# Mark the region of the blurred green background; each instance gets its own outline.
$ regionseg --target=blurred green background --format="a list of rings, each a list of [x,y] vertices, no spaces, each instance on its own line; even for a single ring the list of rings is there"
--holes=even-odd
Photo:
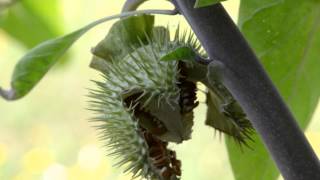
[[[113,159],[106,156],[107,152],[103,146],[103,142],[98,142],[97,133],[88,120],[92,115],[87,109],[87,89],[93,85],[89,80],[98,78],[99,73],[87,67],[91,58],[90,49],[105,36],[113,22],[109,22],[96,28],[80,39],[72,48],[68,56],[68,61],[62,64],[58,64],[39,84],[31,93],[21,100],[9,103],[0,99],[0,179],[27,180],[41,179],[48,180],[84,180],[99,179],[125,180],[130,179],[130,175],[122,175],[120,170],[112,167]],[[192,140],[176,147],[172,145],[177,151],[179,158],[183,160],[183,180],[211,180],[215,179],[224,180],[234,180],[228,160],[223,136],[215,135],[214,131],[204,126],[205,113],[206,109],[203,103],[205,101],[203,92],[199,92],[198,96],[202,102],[196,110],[196,122]],[[57,29],[57,34],[64,32],[70,32],[94,20],[120,12],[124,0],[47,0],[43,2],[39,0],[34,0],[40,4],[36,9],[47,12],[43,19]],[[9,80],[15,64],[25,52],[30,45],[21,43],[0,28],[0,86],[9,87]],[[315,113],[306,134],[319,155],[320,153],[320,106]],[[175,27],[180,22],[181,26],[187,28],[185,21],[180,17],[157,16],[156,23]],[[234,0],[223,3],[236,22],[237,19],[239,0]],[[142,8],[159,8],[163,9],[172,8],[171,4],[158,0],[144,4]],[[58,8],[49,7],[44,3],[53,1],[58,3]],[[61,14],[59,18],[49,16],[53,11]],[[21,28],[17,26],[18,32],[26,31],[27,28]],[[4,10],[0,16],[7,16]],[[246,150],[242,153],[250,153],[251,150]],[[23,13],[20,17],[25,17]]]

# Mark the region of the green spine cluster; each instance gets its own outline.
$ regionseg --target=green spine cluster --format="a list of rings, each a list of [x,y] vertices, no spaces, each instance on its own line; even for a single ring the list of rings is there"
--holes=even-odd
[[[127,108],[123,105],[121,100],[119,96],[115,94],[115,91],[112,91],[104,86],[106,84],[102,83],[96,82],[99,87],[99,90],[91,90],[90,96],[96,100],[91,101],[91,106],[93,111],[97,112],[97,116],[93,120],[100,123],[97,127],[100,131],[100,137],[102,140],[107,142],[107,146],[110,151],[110,155],[113,155],[119,161],[115,164],[118,166],[126,166],[124,172],[129,172],[133,173],[133,177],[137,177],[141,176],[150,179],[155,176],[151,168],[152,166],[149,161],[147,152],[148,150],[147,146],[143,138],[138,129],[138,125],[131,111],[131,107]]]
[[[98,88],[91,91],[90,95],[93,99],[91,102],[90,109],[97,112],[97,116],[93,120],[99,123],[98,128],[100,130],[101,138],[105,141],[110,149],[111,155],[115,155],[118,160],[117,165],[122,166],[126,166],[125,171],[133,173],[133,177],[143,177],[149,179],[161,179],[161,172],[153,166],[148,155],[148,147],[139,126],[139,118],[134,115],[135,108],[140,102],[145,107],[153,103],[159,104],[164,101],[170,106],[178,103],[180,90],[177,85],[179,77],[178,61],[169,61],[171,62],[160,61],[160,57],[169,50],[173,44],[170,41],[169,35],[165,27],[155,27],[152,32],[152,36],[147,38],[147,43],[140,42],[139,47],[130,46],[132,47],[127,49],[128,54],[125,57],[113,56],[106,60],[96,55],[94,58],[104,62],[103,81],[94,81]],[[136,94],[140,94],[136,103],[126,104],[125,99]],[[187,127],[191,129],[192,125]]]

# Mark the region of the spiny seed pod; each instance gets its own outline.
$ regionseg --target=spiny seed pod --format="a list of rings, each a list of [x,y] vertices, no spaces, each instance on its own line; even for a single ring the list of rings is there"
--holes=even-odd
[[[163,27],[153,27],[153,16],[142,15],[123,19],[115,24],[110,31],[108,36],[93,49],[94,57],[91,66],[103,73],[103,81],[94,81],[99,88],[91,91],[92,102],[91,109],[97,112],[97,116],[94,120],[100,122],[101,138],[106,140],[112,152],[119,159],[118,166],[127,165],[125,172],[132,172],[134,177],[143,177],[147,179],[174,180],[181,176],[181,162],[177,159],[174,151],[168,149],[168,142],[180,143],[191,138],[193,124],[193,110],[198,104],[196,96],[196,82],[203,82],[210,89],[208,95],[208,104],[209,108],[207,120],[207,124],[234,137],[239,143],[245,143],[245,138],[249,137],[252,127],[241,108],[223,85],[217,81],[208,79],[204,81],[212,70],[206,66],[198,64],[195,59],[195,54],[202,54],[200,45],[192,34],[180,33],[179,28],[171,41],[168,29]]]
[[[163,27],[155,27],[149,32],[145,32],[144,37],[140,36],[136,43],[127,43],[119,53],[108,57],[105,52],[100,50],[110,46],[105,44],[111,42],[109,37],[93,49],[94,57],[94,61],[104,68],[99,69],[103,74],[103,81],[94,81],[99,88],[91,91],[92,102],[91,109],[98,112],[98,116],[93,120],[100,122],[101,138],[107,140],[108,146],[112,149],[112,154],[117,156],[121,160],[116,164],[121,165],[127,165],[125,172],[132,172],[135,178],[139,176],[149,179],[161,179],[165,180],[178,179],[181,175],[181,162],[177,159],[174,151],[168,149],[168,142],[173,142],[180,143],[185,140],[190,139],[193,123],[193,110],[198,104],[196,101],[196,85],[192,82],[187,80],[181,69],[179,60],[170,62],[160,61],[161,56],[169,52],[172,48],[178,44],[187,44],[191,45],[194,40],[185,36],[181,37],[177,35],[173,41],[170,41],[169,33],[167,29]],[[125,27],[126,23],[122,19],[122,24],[115,25],[113,28]],[[136,21],[142,17],[131,17]],[[123,39],[118,42],[125,42]],[[111,32],[116,31],[111,28]],[[108,55],[113,54],[108,51]]]

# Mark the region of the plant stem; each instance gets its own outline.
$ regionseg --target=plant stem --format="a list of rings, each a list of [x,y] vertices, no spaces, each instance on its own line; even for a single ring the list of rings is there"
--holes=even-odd
[[[86,26],[91,27],[93,27],[100,24],[105,22],[108,21],[115,19],[127,17],[136,15],[149,14],[173,15],[177,15],[179,13],[175,10],[167,10],[155,9],[152,9],[148,10],[139,10],[133,11],[123,12],[120,14],[118,14],[110,16],[105,17],[93,22]]]
[[[126,1],[122,9],[122,12],[134,11],[135,10],[142,4],[148,0],[126,0]]]
[[[304,135],[298,126],[294,118],[266,73],[259,61],[238,29],[221,4],[197,9],[194,8],[195,0],[173,0],[176,7],[189,23],[211,59],[218,59],[225,67],[223,74],[223,84],[228,88],[244,109],[255,128],[262,138],[264,143],[275,161],[284,178],[290,180],[309,180],[320,179],[320,165],[318,159]]]

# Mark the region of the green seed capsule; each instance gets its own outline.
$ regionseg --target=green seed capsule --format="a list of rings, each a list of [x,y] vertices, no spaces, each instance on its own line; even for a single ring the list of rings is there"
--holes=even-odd
[[[170,39],[168,28],[161,27],[153,27],[153,20],[150,16],[144,15],[124,19],[116,23],[112,28],[109,35],[93,49],[94,56],[91,66],[103,73],[103,81],[95,82],[98,88],[92,91],[90,96],[94,98],[91,107],[99,115],[94,119],[100,123],[101,138],[106,140],[111,150],[111,154],[115,155],[119,161],[116,165],[127,166],[125,172],[133,172],[133,177],[143,177],[149,179],[172,180],[181,177],[181,162],[176,160],[175,152],[167,148],[169,142],[180,143],[191,138],[193,122],[193,110],[198,104],[196,96],[196,83],[204,80],[211,71],[207,66],[197,64],[193,59],[197,54],[201,54],[199,42],[191,35],[187,36],[185,32],[181,35],[178,29],[173,40]],[[232,136],[240,142],[245,143],[245,138],[249,137],[252,127],[242,109],[222,83],[217,82],[211,83],[210,79],[204,82],[209,82],[208,104],[209,108],[207,124]],[[133,35],[128,29],[133,24],[142,24],[133,28]],[[121,38],[114,37],[116,33],[121,33]]]
[[[121,54],[114,55],[113,51],[100,51],[106,47],[110,47],[110,41],[103,40],[93,51],[95,65],[99,65],[98,69],[103,73],[103,80],[99,82],[95,82],[99,89],[91,92],[91,97],[95,98],[93,106],[99,115],[95,120],[101,122],[102,138],[106,140],[113,154],[121,160],[116,165],[127,165],[126,171],[131,172],[136,176],[140,176],[150,179],[177,179],[181,175],[180,162],[176,158],[173,151],[169,150],[167,146],[169,142],[179,143],[190,138],[191,136],[193,121],[193,113],[192,111],[195,106],[183,106],[184,102],[181,96],[186,94],[181,85],[182,85],[184,80],[180,72],[179,61],[174,61],[168,62],[160,61],[161,56],[169,51],[174,46],[174,42],[170,40],[168,30],[162,27],[154,27],[151,32],[145,32],[145,42],[140,35],[138,43],[128,44],[121,50]],[[119,23],[112,28],[125,27],[126,19],[123,24]],[[137,22],[140,17],[133,17]],[[105,39],[110,40],[110,36]],[[114,28],[111,32],[115,32]],[[193,96],[193,100],[197,99]]]

